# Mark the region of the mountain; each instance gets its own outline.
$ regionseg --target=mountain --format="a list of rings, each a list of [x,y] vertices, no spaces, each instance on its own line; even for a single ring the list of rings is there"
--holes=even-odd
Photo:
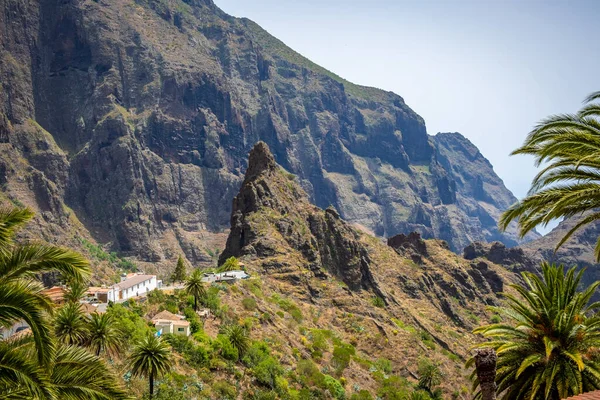
[[[426,237],[445,239],[456,252],[474,240],[499,240],[510,245],[518,243],[514,228],[503,234],[496,229],[497,215],[515,200],[477,149],[460,134],[427,135],[424,121],[397,94],[352,84],[299,55],[250,20],[230,17],[209,0],[5,0],[0,5],[0,181],[4,201],[31,206],[39,215],[30,235],[65,244],[99,243],[122,256],[136,257],[150,268],[184,253],[191,262],[211,264],[223,246],[233,198],[243,180],[249,150],[260,139],[269,145],[277,162],[296,176],[312,203],[323,208],[333,205],[344,219],[383,238],[416,230]]]
[[[332,206],[324,210],[312,204],[296,177],[278,166],[267,145],[260,141],[250,153],[249,165],[241,188],[233,203],[230,234],[222,258],[239,257],[256,283],[248,282],[226,296],[229,309],[239,311],[243,298],[252,297],[259,312],[280,316],[270,319],[270,323],[255,324],[252,333],[258,337],[268,337],[274,342],[290,370],[295,371],[301,359],[315,360],[322,371],[330,371],[331,349],[324,354],[312,348],[311,341],[321,329],[339,345],[350,342],[353,356],[337,377],[345,379],[348,394],[353,387],[379,394],[386,380],[376,373],[377,360],[390,360],[393,368],[385,374],[400,376],[408,382],[394,388],[394,393],[401,393],[418,380],[417,366],[424,357],[439,365],[445,375],[442,398],[449,398],[468,384],[469,371],[464,369],[464,360],[470,356],[470,347],[481,339],[472,333],[473,328],[493,318],[486,306],[500,303],[499,291],[512,291],[508,284],[517,282],[517,275],[487,260],[465,260],[449,250],[447,243],[439,240],[423,240],[418,233],[394,236],[387,243],[356,228],[344,221]],[[234,315],[237,321],[253,314]],[[306,334],[297,335],[295,329]],[[251,290],[258,285],[262,290]]]

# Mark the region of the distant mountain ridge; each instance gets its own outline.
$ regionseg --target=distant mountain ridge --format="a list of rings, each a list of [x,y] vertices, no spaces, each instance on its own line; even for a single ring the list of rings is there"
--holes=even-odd
[[[261,139],[269,145],[277,162],[296,176],[312,202],[323,208],[333,205],[344,219],[384,237],[417,230],[425,237],[444,238],[455,252],[474,240],[499,240],[512,246],[518,242],[514,227],[501,234],[495,225],[498,216],[514,199],[487,161],[468,140],[458,134],[427,135],[424,120],[393,93],[352,84],[299,55],[250,20],[234,18],[221,11],[209,0],[73,0],[68,2],[8,0],[0,4],[0,50],[0,181],[5,201],[28,205],[38,212],[37,226],[32,235],[56,242],[76,245],[81,236],[105,244],[118,253],[152,263],[166,262],[182,252],[191,262],[211,264],[222,244],[234,196],[242,181],[250,148]]]

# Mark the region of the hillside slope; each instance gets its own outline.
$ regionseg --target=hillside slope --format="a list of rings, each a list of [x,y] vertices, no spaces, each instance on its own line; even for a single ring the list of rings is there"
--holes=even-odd
[[[293,176],[279,167],[264,143],[258,143],[250,154],[250,163],[240,192],[235,198],[231,221],[231,231],[222,259],[232,256],[240,257],[249,272],[271,296],[256,297],[250,290],[228,299],[232,308],[246,296],[253,296],[260,311],[272,307],[273,298],[294,304],[303,318],[285,317],[283,321],[275,320],[277,327],[261,326],[253,333],[259,337],[277,335],[277,342],[287,351],[309,347],[300,336],[293,333],[297,327],[302,333],[317,328],[329,330],[341,340],[352,343],[356,350],[357,359],[376,360],[380,358],[390,359],[394,373],[416,383],[416,366],[422,357],[440,364],[445,374],[443,387],[446,399],[466,385],[469,371],[464,371],[462,363],[469,354],[469,347],[480,339],[471,333],[472,328],[490,319],[486,305],[499,304],[498,291],[511,290],[507,285],[518,278],[503,268],[482,259],[468,261],[451,252],[443,241],[421,239],[418,234],[391,238],[388,245],[379,239],[357,230],[341,219],[333,207],[323,210],[309,203],[308,198]],[[367,364],[352,361],[342,375],[349,384],[368,389],[375,394],[380,383]],[[326,365],[328,355],[321,360]],[[310,352],[301,357],[310,357]]]
[[[456,252],[474,240],[499,240],[512,245],[517,240],[513,230],[501,235],[496,228],[496,217],[513,199],[488,164],[478,178],[462,167],[463,158],[482,164],[483,157],[460,135],[428,137],[424,122],[397,94],[354,85],[307,60],[247,19],[236,19],[225,14],[209,0],[4,0],[0,5],[0,152],[0,177],[4,197],[34,207],[49,239],[78,236],[81,227],[95,240],[124,255],[150,262],[173,260],[182,251],[191,262],[211,264],[222,240],[217,234],[226,230],[233,198],[243,178],[248,150],[260,139],[269,144],[278,163],[295,174],[312,202],[320,207],[335,206],[343,218],[383,237],[418,229],[424,236],[445,239]],[[82,222],[76,230],[66,219],[67,213]]]

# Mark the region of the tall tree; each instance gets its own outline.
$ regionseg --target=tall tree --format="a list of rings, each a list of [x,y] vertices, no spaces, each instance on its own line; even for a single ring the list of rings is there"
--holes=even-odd
[[[247,329],[237,324],[231,324],[223,327],[221,331],[229,340],[233,346],[237,349],[240,359],[244,356],[250,346],[250,340],[249,335]]]
[[[41,244],[30,244],[18,245],[13,242],[14,233],[34,216],[29,209],[16,209],[6,208],[0,210],[0,325],[9,326],[20,320],[26,321],[33,333],[33,337],[37,350],[38,361],[42,364],[47,364],[51,358],[52,348],[52,342],[50,334],[50,325],[47,316],[52,311],[52,304],[49,298],[42,293],[43,287],[35,277],[41,273],[52,272],[58,272],[66,279],[74,282],[86,280],[90,274],[89,264],[86,259],[73,251],[53,246]]]
[[[83,312],[81,305],[78,303],[67,303],[55,314],[55,334],[58,340],[69,345],[82,345],[85,341],[89,332],[87,318]]]
[[[36,278],[39,274],[48,272],[61,274],[63,279],[73,282],[84,282],[90,274],[88,262],[80,255],[69,250],[42,244],[14,244],[13,235],[34,215],[29,209],[0,209],[0,325],[9,326],[20,320],[25,321],[32,330],[32,334],[0,341],[0,398],[68,399],[126,399],[127,395],[120,387],[114,377],[100,359],[74,347],[57,345],[51,334],[52,324],[48,317],[52,312],[52,302],[43,292],[43,287]]]
[[[584,226],[600,219],[600,214],[597,210],[600,206],[600,104],[595,101],[600,99],[600,92],[595,92],[586,98],[584,107],[576,114],[566,114],[551,116],[536,126],[526,139],[524,145],[511,154],[530,154],[535,158],[536,166],[546,164],[533,180],[531,188],[526,198],[510,207],[501,217],[500,227],[505,230],[512,221],[517,220],[520,227],[520,235],[523,236],[540,224],[545,225],[556,219],[579,216],[589,212],[569,230],[557,245],[556,250],[569,239],[576,231]],[[600,237],[594,250],[596,258],[600,262]]]
[[[188,294],[194,296],[194,310],[197,311],[198,309],[198,300],[206,297],[206,290],[203,283],[202,278],[202,274],[199,269],[195,269],[191,275],[186,279],[185,284],[185,289]]]
[[[64,300],[68,303],[78,303],[84,297],[88,290],[88,285],[83,282],[78,282],[76,281],[68,284],[69,289],[64,292]]]
[[[87,340],[87,344],[94,352],[98,357],[103,350],[110,355],[114,355],[117,354],[122,344],[121,332],[116,328],[111,314],[103,313],[104,314],[93,313],[90,318],[88,326],[89,330]]]
[[[184,259],[180,256],[179,255],[176,267],[172,276],[172,280],[175,282],[181,282],[185,280],[186,278],[186,269]]]
[[[495,309],[504,315],[509,322],[482,326],[474,331],[492,339],[480,346],[493,348],[497,354],[497,371],[496,375],[497,393],[505,400],[532,399],[557,400],[600,388],[600,365],[597,352],[600,345],[600,317],[593,312],[600,308],[600,303],[587,304],[600,282],[596,282],[581,292],[577,290],[583,272],[576,273],[574,267],[565,274],[562,266],[556,266],[543,263],[542,268],[543,277],[530,273],[522,273],[525,285],[511,285],[520,296],[504,293],[508,305]],[[474,371],[473,376],[475,389],[480,383]],[[471,359],[467,365],[472,365],[476,359]]]
[[[163,342],[161,338],[149,334],[137,344],[135,346],[130,357],[132,372],[133,376],[143,376],[147,378],[149,383],[149,388],[150,398],[154,393],[154,379],[159,377],[170,371],[171,365],[170,355],[171,351],[167,343]]]

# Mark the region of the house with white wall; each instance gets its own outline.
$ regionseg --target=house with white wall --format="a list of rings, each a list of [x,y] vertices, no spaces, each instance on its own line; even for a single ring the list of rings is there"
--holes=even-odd
[[[183,335],[188,336],[191,334],[190,325],[189,321],[186,321],[183,316],[173,314],[165,310],[159,313],[152,318],[154,325],[158,332],[158,335],[168,334]]]
[[[122,281],[110,287],[107,293],[107,301],[120,302],[135,297],[146,294],[157,288],[157,279],[155,275],[131,274],[122,278]]]

